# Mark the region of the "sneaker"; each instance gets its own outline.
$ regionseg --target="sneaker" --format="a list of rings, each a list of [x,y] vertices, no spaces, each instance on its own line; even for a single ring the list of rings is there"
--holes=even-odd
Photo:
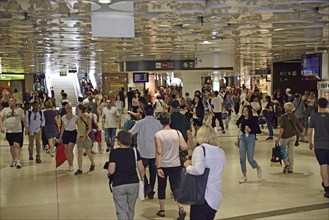
[[[260,165],[257,169],[257,174],[258,178],[262,178],[262,171]]]
[[[33,155],[31,153],[29,156],[29,160],[34,160]]]
[[[238,182],[241,184],[248,182],[247,181],[247,177],[242,177],[240,181]]]
[[[225,134],[225,130],[224,131],[223,129],[222,134]]]
[[[19,162],[18,160],[16,163],[16,168],[19,169],[22,167],[21,164],[20,160]]]
[[[53,152],[51,152],[50,155],[52,157],[54,157],[55,153]]]
[[[74,171],[73,166],[72,168],[71,166],[67,168],[67,171],[72,172]]]
[[[78,169],[74,174],[74,175],[78,175],[82,174],[82,170]]]
[[[41,163],[42,162],[40,156],[37,156],[36,159],[36,163]]]
[[[273,140],[273,137],[269,137],[264,140]]]
[[[94,171],[95,167],[95,164],[91,164],[89,171],[91,172]]]
[[[15,167],[17,162],[16,162],[14,159],[11,163],[10,167]]]
[[[110,148],[108,146],[106,149],[106,152],[109,152],[110,150]]]

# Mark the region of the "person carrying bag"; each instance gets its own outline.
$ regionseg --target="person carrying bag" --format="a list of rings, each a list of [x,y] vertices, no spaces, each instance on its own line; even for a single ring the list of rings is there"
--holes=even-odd
[[[184,163],[185,171],[185,177],[190,178],[194,175],[194,178],[202,180],[206,182],[201,192],[205,192],[203,198],[199,199],[190,199],[186,202],[192,206],[190,206],[190,220],[205,220],[214,219],[217,211],[219,209],[222,199],[221,184],[222,180],[221,177],[226,161],[225,153],[219,146],[219,142],[216,133],[212,127],[208,125],[203,125],[199,130],[197,134],[197,142],[202,144],[194,149],[192,156],[192,160],[188,160]],[[181,180],[179,190],[183,187],[188,187],[192,185],[192,182],[185,181]],[[176,191],[175,193],[179,202],[182,195],[178,194],[183,192]],[[195,194],[197,191],[186,191],[187,194]],[[199,198],[201,193],[194,195]],[[188,174],[191,177],[187,177]],[[197,187],[201,187],[201,183],[200,185]],[[184,204],[185,202],[181,200]]]

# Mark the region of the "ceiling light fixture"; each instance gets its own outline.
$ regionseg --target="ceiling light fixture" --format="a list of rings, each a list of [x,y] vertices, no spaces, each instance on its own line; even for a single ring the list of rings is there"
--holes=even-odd
[[[210,42],[206,40],[201,43],[203,44],[210,44]]]
[[[112,2],[112,0],[99,0],[99,3],[106,4],[108,4]]]

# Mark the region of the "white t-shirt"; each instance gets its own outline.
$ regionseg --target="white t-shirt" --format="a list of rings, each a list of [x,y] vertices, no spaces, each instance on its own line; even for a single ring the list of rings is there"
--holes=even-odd
[[[117,128],[117,117],[120,115],[117,109],[117,108],[112,106],[110,109],[107,107],[104,108],[102,112],[102,116],[104,119],[104,128]]]
[[[162,149],[162,154],[161,167],[176,167],[181,165],[179,157],[179,149],[180,137],[183,135],[178,131],[173,129],[171,130],[164,130],[158,131],[155,135],[155,137],[159,139],[161,143]]]
[[[9,107],[7,107],[2,110],[1,114],[3,122],[3,125],[6,130],[6,133],[17,133],[22,132],[22,126],[21,122],[24,117],[24,111],[20,108],[14,108],[13,110]]]
[[[155,108],[154,112],[163,112],[165,109],[165,105],[164,101],[160,99],[156,99],[154,102]]]
[[[223,105],[223,101],[224,101],[222,97],[221,96],[221,95],[216,96],[218,97],[214,97],[211,101],[211,105],[213,105],[213,112],[216,113],[222,112]]]
[[[67,131],[73,131],[77,129],[76,120],[77,122],[78,117],[77,115],[73,115],[71,119],[72,120],[68,120],[66,117],[66,115],[63,115],[62,118],[61,118],[64,124],[64,129]]]

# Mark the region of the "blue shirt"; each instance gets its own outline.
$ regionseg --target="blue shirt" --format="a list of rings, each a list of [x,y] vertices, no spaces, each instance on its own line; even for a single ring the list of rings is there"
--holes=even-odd
[[[36,113],[32,111],[30,113],[30,119],[29,116],[29,111],[26,112],[26,117],[29,134],[31,136],[32,136],[36,133],[39,133],[42,126],[43,128],[45,125],[44,115],[42,111],[40,116],[40,111],[37,111]]]
[[[137,134],[137,148],[142,158],[146,158],[151,159],[155,158],[156,147],[155,146],[155,134],[159,131],[163,129],[163,127],[160,122],[160,121],[155,118],[152,116],[146,116],[144,119],[137,121],[135,125],[131,128],[130,133],[131,131],[132,135]]]

